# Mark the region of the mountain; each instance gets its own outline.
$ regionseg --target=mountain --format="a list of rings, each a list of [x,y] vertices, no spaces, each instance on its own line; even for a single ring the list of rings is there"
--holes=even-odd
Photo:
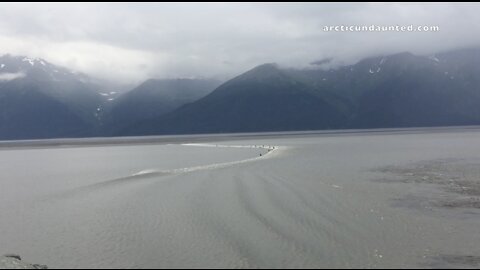
[[[246,132],[329,129],[342,128],[374,128],[397,127],[465,125],[480,125],[480,48],[458,50],[429,56],[420,56],[409,53],[402,53],[365,59],[355,64],[327,70],[319,69],[283,69],[273,64],[261,65],[223,84],[210,94],[194,103],[185,105],[170,113],[135,124],[123,130],[119,135],[186,134],[199,133]]]
[[[154,118],[172,111],[187,103],[193,102],[205,96],[214,90],[220,83],[220,81],[204,79],[150,79],[143,83],[139,86],[119,97],[113,101],[109,113],[109,123],[112,130],[126,127],[142,120]]]
[[[286,72],[273,64],[266,64],[255,68],[219,86],[216,90],[207,96],[193,103],[185,105],[173,112],[160,117],[134,126],[127,130],[127,134],[156,134],[189,133],[242,132],[319,129],[341,128],[346,119],[345,113],[336,104],[343,101],[334,94],[318,92],[309,85],[295,79]]]
[[[75,73],[67,69],[53,65],[42,59],[5,55],[0,58],[0,139],[29,139],[63,137],[80,137],[93,135],[98,123],[98,117],[97,112],[103,102],[96,85],[92,83],[86,75]]]
[[[332,66],[333,59],[328,58],[312,62],[312,69],[286,69],[273,64],[260,65],[220,85],[218,81],[181,79],[163,80],[149,80],[130,91],[125,92],[120,88],[52,64],[44,60],[7,55],[0,57],[0,140],[29,139],[68,137],[109,136],[278,131],[360,128],[472,125],[480,125],[480,48],[470,48],[423,56],[415,55],[407,52],[364,59],[355,64],[326,69],[321,67]]]
[[[304,80],[313,85],[320,91],[327,91],[334,92],[352,101],[349,106],[351,110],[350,120],[347,126],[351,128],[373,128],[427,126],[472,125],[480,124],[480,49],[464,49],[428,56],[417,56],[410,53],[403,53],[392,55],[365,59],[354,65],[326,71],[321,70],[295,71],[295,76]]]

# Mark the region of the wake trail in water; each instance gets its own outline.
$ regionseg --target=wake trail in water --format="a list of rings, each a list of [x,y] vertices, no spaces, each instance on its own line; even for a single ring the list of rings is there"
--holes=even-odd
[[[73,192],[75,193],[91,191],[100,188],[108,187],[127,182],[144,179],[177,175],[199,171],[219,169],[241,164],[258,161],[259,160],[270,158],[279,154],[280,150],[282,151],[286,149],[285,147],[275,146],[269,146],[263,145],[259,146],[255,145],[229,145],[207,144],[195,144],[192,143],[188,144],[181,144],[182,146],[193,147],[205,147],[228,148],[246,148],[267,150],[266,152],[256,157],[235,161],[219,163],[189,167],[163,170],[159,169],[145,169],[124,177],[117,178],[97,183],[82,187],[77,188],[68,192],[69,193]]]

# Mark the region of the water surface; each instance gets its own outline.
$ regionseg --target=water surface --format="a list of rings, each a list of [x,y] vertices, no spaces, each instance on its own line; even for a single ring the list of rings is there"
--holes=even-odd
[[[55,268],[65,267],[84,268],[255,267],[319,268],[447,267],[478,268],[480,260],[479,193],[477,193],[480,161],[480,132],[476,130],[432,130],[419,132],[384,132],[378,133],[271,136],[225,139],[209,142],[210,148],[203,145],[162,144],[1,150],[0,159],[0,253],[19,253],[26,259]],[[259,145],[277,146],[275,151],[253,147]],[[226,145],[246,147],[214,147]]]

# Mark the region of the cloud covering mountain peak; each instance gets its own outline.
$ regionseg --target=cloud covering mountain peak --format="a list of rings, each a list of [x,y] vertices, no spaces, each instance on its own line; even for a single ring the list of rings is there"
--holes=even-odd
[[[129,82],[138,82],[148,78],[209,77],[229,78],[253,66],[274,61],[283,66],[304,67],[319,59],[333,58],[338,63],[350,64],[369,56],[407,51],[427,55],[443,51],[480,44],[480,36],[472,34],[478,32],[480,4],[426,3],[417,4],[409,3],[281,3],[277,4],[255,3],[217,3],[201,4],[129,3],[109,4],[105,3],[73,4],[17,4],[7,3],[0,5],[0,41],[2,45],[0,53],[8,52],[35,57],[44,57],[52,63],[111,80]],[[346,32],[324,31],[324,27],[335,26],[439,26],[439,32]]]

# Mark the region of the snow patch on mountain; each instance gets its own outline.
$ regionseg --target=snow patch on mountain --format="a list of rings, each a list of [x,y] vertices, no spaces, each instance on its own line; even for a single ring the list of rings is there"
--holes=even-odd
[[[22,62],[27,62],[32,66],[36,65],[35,64],[35,60],[27,57],[24,57],[22,60]]]
[[[437,63],[441,62],[440,61],[435,55],[431,56],[430,55],[429,59]]]

